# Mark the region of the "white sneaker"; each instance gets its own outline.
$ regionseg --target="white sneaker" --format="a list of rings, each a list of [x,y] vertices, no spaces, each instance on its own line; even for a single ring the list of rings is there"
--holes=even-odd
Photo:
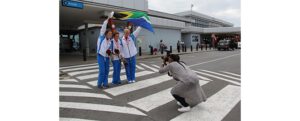
[[[181,106],[182,107],[183,107],[180,102],[177,102],[177,105]]]
[[[130,82],[134,83],[137,81],[133,80]]]
[[[131,81],[130,79],[128,82],[129,84],[133,82]]]
[[[186,107],[183,107],[178,109],[179,112],[186,112],[190,111],[190,106]]]

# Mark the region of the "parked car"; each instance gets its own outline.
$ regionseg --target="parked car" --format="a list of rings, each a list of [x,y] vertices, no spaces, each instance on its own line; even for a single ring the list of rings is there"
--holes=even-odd
[[[220,40],[217,45],[218,50],[234,50],[235,47],[236,49],[236,44],[231,40]]]
[[[238,49],[241,49],[241,42],[238,42]]]

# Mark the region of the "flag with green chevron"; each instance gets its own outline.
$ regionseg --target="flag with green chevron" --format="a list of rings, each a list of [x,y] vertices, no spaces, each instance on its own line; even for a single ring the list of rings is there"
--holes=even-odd
[[[120,20],[124,20],[125,21],[130,22],[136,26],[141,26],[141,27],[150,31],[154,33],[154,31],[151,24],[150,20],[147,14],[148,13],[142,12],[134,12],[126,11],[124,12],[118,12],[114,13],[113,17],[116,19]]]

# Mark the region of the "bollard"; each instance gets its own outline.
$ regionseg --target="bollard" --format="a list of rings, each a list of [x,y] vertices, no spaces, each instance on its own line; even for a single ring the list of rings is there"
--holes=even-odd
[[[186,44],[184,49],[185,51],[186,53]]]
[[[207,50],[207,44],[205,44],[205,50]]]
[[[211,49],[211,47],[213,46],[209,45],[210,51]]]
[[[142,51],[140,46],[139,48],[139,56],[143,55],[142,54]]]
[[[184,52],[184,46],[182,46],[182,52]]]
[[[193,46],[191,44],[191,53],[193,50]]]
[[[179,54],[180,52],[180,46],[177,46],[177,50]]]
[[[86,53],[86,49],[83,49],[83,61],[86,61],[87,60]]]
[[[203,44],[201,44],[200,49],[201,47],[201,52],[203,49]]]
[[[169,51],[170,49],[170,53],[172,53],[172,47],[171,45]]]
[[[196,51],[198,51],[199,45],[198,43],[196,46]]]
[[[150,55],[153,55],[153,48],[154,47],[150,46]]]

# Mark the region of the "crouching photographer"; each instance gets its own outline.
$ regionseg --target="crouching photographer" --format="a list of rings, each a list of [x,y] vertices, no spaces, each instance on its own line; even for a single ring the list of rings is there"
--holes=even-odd
[[[180,112],[185,112],[190,111],[191,106],[207,100],[206,96],[204,92],[199,83],[199,79],[197,75],[194,71],[193,71],[187,66],[186,66],[184,62],[180,61],[180,59],[179,55],[175,54],[167,54],[167,56],[162,57],[163,61],[163,63],[159,69],[159,73],[163,73],[168,72],[170,77],[171,75],[175,81],[176,79],[176,85],[172,88],[171,93],[176,100],[178,105],[182,107],[177,110]]]

